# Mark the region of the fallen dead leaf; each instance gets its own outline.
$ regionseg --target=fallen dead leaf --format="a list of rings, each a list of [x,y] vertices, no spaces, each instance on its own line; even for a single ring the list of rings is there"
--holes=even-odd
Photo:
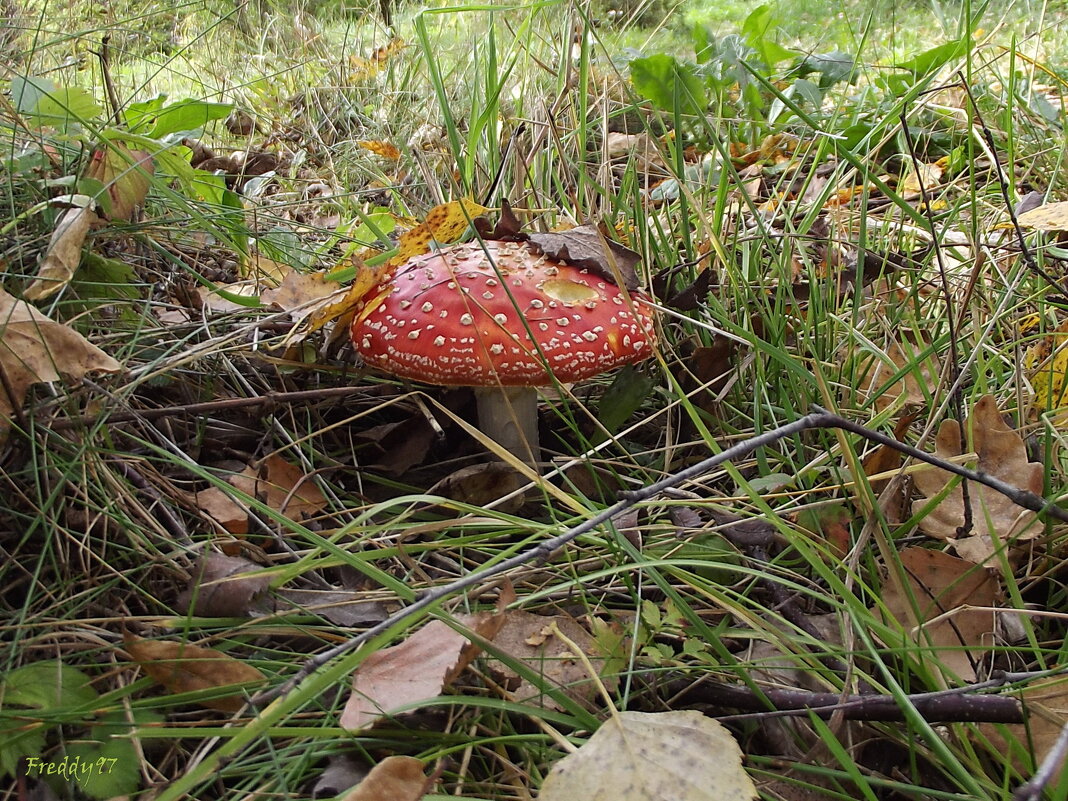
[[[998,754],[1007,756],[1023,776],[1030,776],[1051,750],[1068,720],[1068,677],[1056,676],[1032,682],[1016,693],[1023,705],[1027,715],[1027,724],[996,725],[987,723],[979,724],[979,729],[987,738]],[[1057,786],[1065,766],[1063,761],[1055,771],[1047,786],[1052,788]]]
[[[494,650],[518,660],[539,676],[539,683],[558,691],[591,709],[599,695],[598,687],[572,646],[558,635],[562,634],[588,656],[589,661],[600,674],[605,660],[598,655],[594,638],[574,619],[564,615],[546,616],[513,610],[504,613],[503,624],[493,640]],[[487,659],[487,668],[517,701],[531,701],[555,709],[561,709],[561,705],[540,687],[523,677],[499,659]],[[604,682],[610,689],[615,683],[611,677],[605,677]]]
[[[423,763],[416,758],[394,755],[386,758],[373,767],[369,774],[355,787],[342,797],[340,801],[419,801],[426,794],[430,781],[424,773]]]
[[[223,490],[217,487],[211,487],[200,491],[195,494],[195,501],[199,509],[205,512],[225,530],[234,536],[241,537],[247,535],[249,528],[248,510]]]
[[[288,462],[277,454],[273,454],[253,465],[249,465],[240,473],[229,477],[229,483],[246,493],[259,499],[269,507],[296,522],[300,522],[319,513],[328,504],[325,495],[300,467]]]
[[[892,366],[883,359],[877,357],[863,368],[863,376],[858,383],[868,397],[874,397],[874,406],[880,412],[897,403],[904,395],[904,404],[908,406],[921,406],[926,404],[929,396],[924,394],[923,387],[927,388],[929,393],[938,385],[940,366],[937,358],[933,353],[922,359],[921,355],[926,349],[925,345],[917,346],[911,342],[890,342],[885,353]]]
[[[1022,227],[1031,228],[1042,231],[1068,231],[1068,201],[1049,203],[1019,215],[1017,221]]]
[[[648,801],[652,799],[671,799],[675,801],[749,801],[758,797],[756,789],[742,765],[742,752],[731,733],[721,724],[696,710],[657,713],[621,712],[608,719],[581,748],[554,764],[538,795],[539,801]]]
[[[365,626],[381,622],[388,616],[388,610],[382,602],[362,598],[363,593],[349,590],[327,590],[283,589],[275,593],[279,599],[299,609],[313,613],[336,625],[346,627]]]
[[[90,372],[119,372],[123,366],[68,326],[55,322],[25,301],[17,300],[0,288],[0,369],[3,373],[5,391],[0,391],[0,427],[5,429],[15,408],[22,405],[29,387],[34,383],[59,381],[63,374],[77,380]]]
[[[995,628],[994,612],[960,607],[967,606],[993,607],[997,599],[998,587],[996,580],[989,571],[970,562],[939,551],[916,547],[902,549],[899,556],[906,575],[907,591],[903,592],[897,582],[886,582],[882,597],[888,614],[908,631],[914,631],[911,637],[919,649],[929,653],[963,681],[975,681],[975,661],[992,644]]]
[[[262,303],[289,312],[292,320],[299,321],[320,310],[341,287],[337,282],[327,280],[322,272],[308,274],[290,271],[282,278],[281,283],[275,288],[266,290],[259,296]]]
[[[195,566],[189,585],[179,596],[176,602],[177,608],[184,613],[208,617],[246,617],[253,614],[252,605],[254,600],[265,592],[269,584],[269,577],[264,575],[263,568],[247,559],[212,553],[201,557]]]
[[[1037,526],[1028,531],[1036,519],[1035,513],[1018,506],[1007,497],[988,487],[969,481],[969,498],[972,516],[972,530],[961,535],[959,531],[965,522],[963,492],[959,481],[941,501],[920,520],[919,527],[931,536],[951,542],[958,555],[977,564],[993,564],[995,551],[1024,537],[1033,538],[1041,532]],[[992,396],[987,395],[976,402],[968,421],[972,446],[978,457],[977,470],[1013,485],[1040,495],[1043,489],[1043,464],[1029,461],[1023,439],[1005,424]],[[943,470],[933,468],[917,471],[913,476],[914,484],[924,498],[913,502],[913,514],[918,514],[930,498],[938,496],[955,477]],[[960,424],[954,420],[944,420],[936,437],[936,454],[947,458],[962,455]]]
[[[101,220],[88,204],[67,209],[59,217],[51,237],[48,248],[38,267],[37,277],[26,289],[22,295],[29,300],[41,300],[53,295],[68,284],[79,267],[83,245],[91,225]]]
[[[180,642],[144,639],[126,632],[124,636],[124,649],[148,676],[174,694],[232,686],[241,690],[248,690],[264,681],[266,677],[256,668],[217,650],[203,648]],[[238,712],[245,703],[241,693],[209,698],[196,702],[202,706],[226,712]]]
[[[385,648],[368,656],[355,672],[353,678],[353,690],[346,703],[340,719],[340,727],[353,731],[365,729],[394,710],[424,702],[441,694],[478,654],[479,648],[442,621],[431,621],[398,645]],[[498,616],[489,612],[456,618],[462,625],[486,639],[492,639],[500,622]]]

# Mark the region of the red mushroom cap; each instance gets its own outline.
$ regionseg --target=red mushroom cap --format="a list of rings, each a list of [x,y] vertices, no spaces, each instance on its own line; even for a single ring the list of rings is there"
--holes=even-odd
[[[414,258],[399,267],[392,277],[370,292],[352,326],[353,343],[368,364],[404,378],[442,385],[542,386],[553,382],[548,370],[560,382],[577,381],[652,355],[655,330],[650,298],[635,290],[626,297],[617,286],[586,270],[546,258],[523,243],[484,241],[451,246],[432,254]]]

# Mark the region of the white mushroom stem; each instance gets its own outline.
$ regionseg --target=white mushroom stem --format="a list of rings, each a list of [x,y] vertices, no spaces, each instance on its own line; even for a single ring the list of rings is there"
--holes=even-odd
[[[536,469],[540,454],[538,427],[538,393],[536,388],[519,386],[511,387],[490,386],[475,388],[480,430],[517,458]]]

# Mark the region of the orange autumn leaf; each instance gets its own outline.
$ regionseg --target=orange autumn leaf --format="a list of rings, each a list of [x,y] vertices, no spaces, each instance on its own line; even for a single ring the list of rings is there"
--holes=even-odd
[[[430,780],[425,776],[422,762],[414,757],[394,755],[389,756],[373,767],[366,777],[355,787],[343,796],[341,801],[417,801],[423,798]]]
[[[124,649],[148,676],[174,694],[213,689],[230,686],[243,690],[263,682],[266,678],[259,670],[220,651],[198,647],[180,642],[144,639],[126,632],[124,636]],[[240,692],[229,695],[212,697],[197,701],[201,706],[226,712],[238,712],[245,703]]]
[[[365,140],[356,142],[359,146],[371,152],[391,160],[396,160],[400,158],[400,151],[396,146],[388,142],[375,140]]]
[[[429,252],[431,240],[443,244],[451,243],[457,240],[467,228],[473,218],[489,210],[467,197],[462,200],[450,202],[436,206],[428,213],[425,221],[401,236],[399,240],[399,251],[389,262],[390,266],[397,266],[406,262],[412,258]]]

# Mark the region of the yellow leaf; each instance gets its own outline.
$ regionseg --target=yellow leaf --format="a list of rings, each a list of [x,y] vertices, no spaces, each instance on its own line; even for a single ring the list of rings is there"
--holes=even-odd
[[[473,218],[489,210],[467,197],[462,200],[450,202],[436,206],[428,213],[425,221],[401,236],[399,242],[399,252],[388,262],[392,266],[397,266],[406,262],[412,258],[429,252],[431,241],[437,241],[440,245],[455,242],[464,232]]]
[[[1021,226],[1042,231],[1068,231],[1068,201],[1046,204],[1018,216],[1018,221]]]
[[[1030,380],[1035,392],[1033,408],[1040,413],[1061,408],[1066,405],[1066,395],[1068,395],[1068,320],[1059,326],[1054,332],[1035,343],[1026,353],[1023,360],[1025,369],[1030,373]]]
[[[356,143],[361,147],[383,157],[391,160],[395,160],[399,159],[401,154],[398,148],[389,142],[373,140],[369,141],[366,140]]]

